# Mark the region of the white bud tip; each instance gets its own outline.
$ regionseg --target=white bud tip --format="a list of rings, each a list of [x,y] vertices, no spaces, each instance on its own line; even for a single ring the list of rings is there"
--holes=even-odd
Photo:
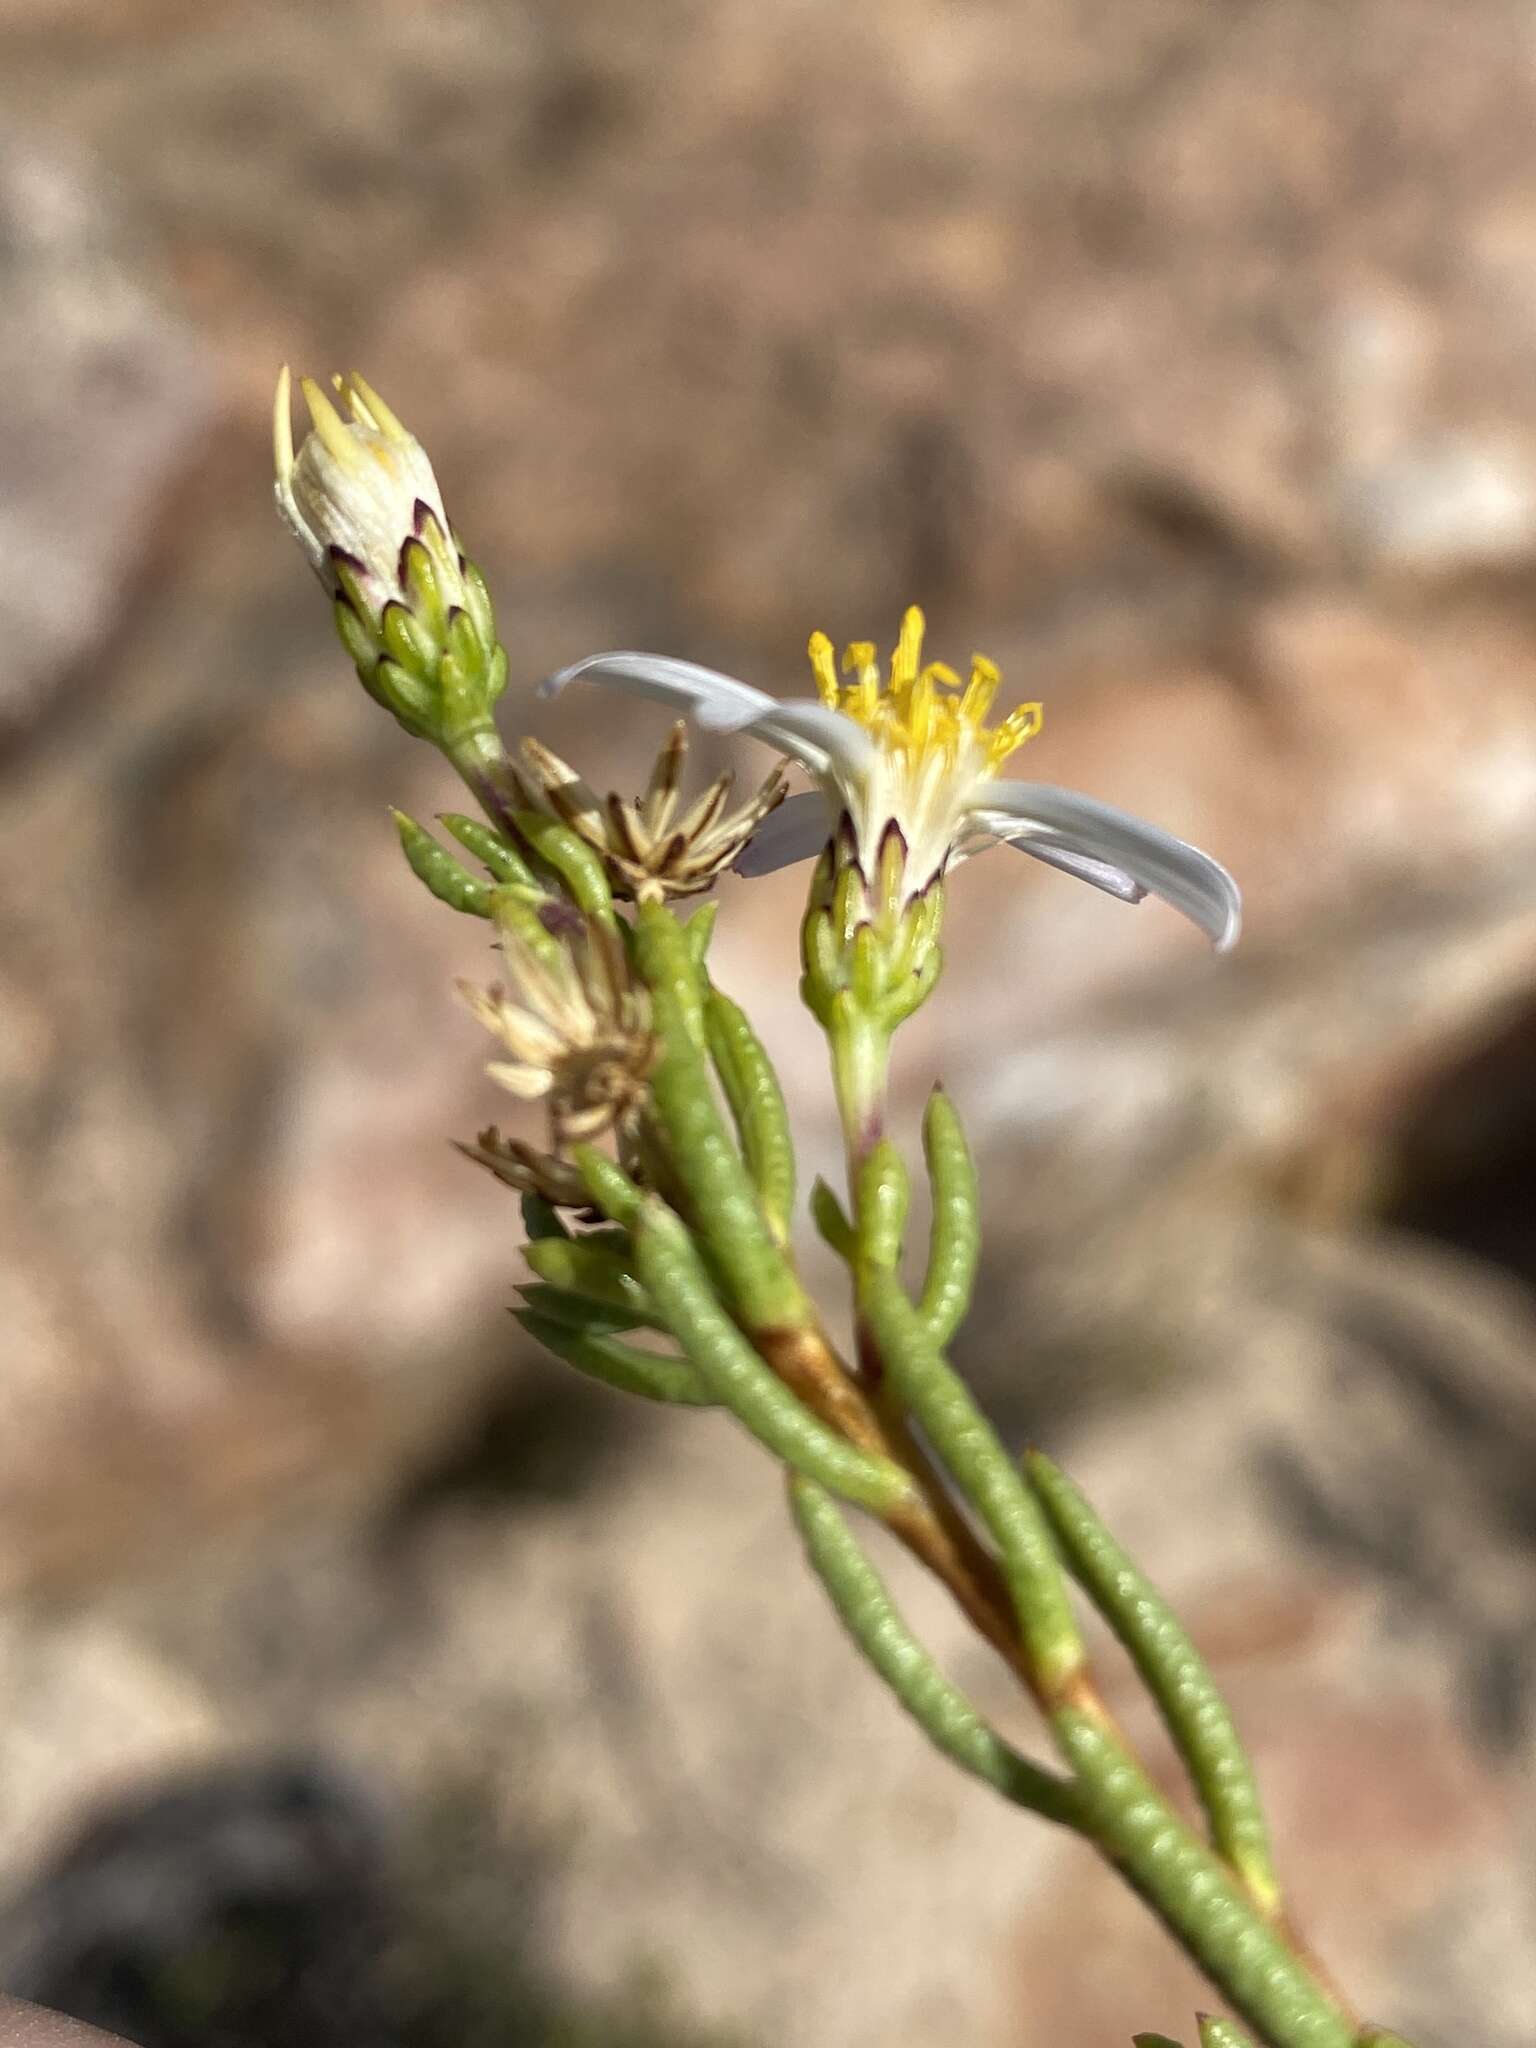
[[[274,457],[277,477],[280,484],[286,483],[294,467],[294,449],[291,418],[291,375],[289,366],[284,363],[279,372],[274,404],[273,421]]]

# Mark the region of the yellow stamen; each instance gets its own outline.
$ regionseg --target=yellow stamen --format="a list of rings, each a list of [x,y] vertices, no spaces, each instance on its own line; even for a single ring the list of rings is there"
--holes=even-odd
[[[891,671],[891,686],[893,691],[911,687],[918,677],[925,626],[924,614],[913,604],[903,615],[897,646],[892,658]]]
[[[820,698],[823,704],[832,709],[838,709],[840,698],[833,644],[825,633],[818,631],[811,634],[808,651]]]
[[[917,751],[923,751],[929,746],[935,717],[936,679],[931,665],[915,676],[907,686],[907,724],[910,745]]]
[[[874,643],[870,642],[850,643],[845,650],[842,665],[845,672],[855,673],[858,679],[845,691],[843,708],[864,725],[872,726],[877,716],[880,697],[880,678]]]
[[[973,656],[969,680],[965,685],[953,669],[941,662],[920,663],[926,622],[915,605],[905,612],[887,680],[882,680],[873,643],[851,642],[843,651],[840,670],[849,680],[840,684],[832,644],[823,633],[812,635],[809,652],[820,700],[861,725],[890,752],[903,757],[909,773],[928,760],[945,769],[991,774],[1041,728],[1041,706],[1036,703],[1021,705],[994,727],[985,722],[1002,681],[997,667],[983,656]]]
[[[1043,723],[1043,708],[1037,701],[1018,706],[988,735],[988,764],[994,768],[1000,766],[1024,743],[1038,734]]]
[[[1001,676],[997,667],[983,656],[972,656],[971,678],[961,702],[960,711],[962,718],[979,724],[985,719],[1000,686]]]

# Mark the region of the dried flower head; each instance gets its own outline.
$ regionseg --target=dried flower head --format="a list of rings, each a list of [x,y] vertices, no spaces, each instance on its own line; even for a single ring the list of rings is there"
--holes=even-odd
[[[502,1043],[511,1059],[492,1062],[487,1071],[514,1095],[547,1104],[551,1155],[483,1132],[477,1148],[464,1148],[503,1177],[560,1201],[587,1200],[566,1157],[571,1147],[613,1133],[623,1157],[632,1143],[658,1045],[649,1028],[648,999],[633,977],[618,929],[552,899],[537,909],[509,895],[498,898],[495,914],[511,986],[482,989],[461,982],[460,992],[471,1011]]]
[[[586,1209],[591,1202],[581,1171],[573,1162],[527,1142],[506,1136],[495,1125],[482,1130],[473,1144],[457,1142],[457,1149],[520,1193],[536,1195],[555,1207]]]
[[[559,756],[532,736],[521,741],[522,778],[533,801],[559,818],[603,858],[617,894],[636,901],[660,902],[702,892],[735,863],[761,823],[785,797],[785,777],[776,767],[749,801],[735,810],[726,809],[735,782],[732,770],[717,777],[687,811],[678,817],[679,795],[688,753],[687,723],[679,720],[657,756],[644,795],[629,802],[612,793],[604,799]]]

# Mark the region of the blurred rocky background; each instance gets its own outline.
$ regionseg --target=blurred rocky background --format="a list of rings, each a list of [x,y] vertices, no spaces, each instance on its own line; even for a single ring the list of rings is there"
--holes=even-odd
[[[270,501],[267,413],[276,366],[362,367],[423,437],[502,608],[518,689],[600,645],[653,645],[794,688],[809,627],[887,640],[912,597],[951,659],[984,647],[1048,714],[1025,771],[1140,809],[1227,858],[1248,887],[1249,936],[1221,963],[1157,906],[1134,912],[1000,851],[958,877],[946,989],[906,1037],[909,1102],[942,1070],[979,1135],[994,1224],[965,1361],[1013,1436],[1055,1448],[1188,1612],[1253,1737],[1303,1921],[1365,2005],[1426,2048],[1527,2043],[1536,1965],[1536,252],[1536,15],[1516,1],[800,0],[0,0],[0,1111],[0,1983],[161,2048],[805,2043],[805,2048],[1107,2048],[1139,2026],[1186,2032],[1198,1985],[1089,1858],[931,1757],[847,1650],[791,1550],[771,1469],[718,1420],[635,1412],[526,1353],[503,1311],[517,1266],[515,1204],[447,1148],[493,1108],[450,976],[483,968],[483,932],[429,902],[399,862],[385,802],[430,815],[455,793],[359,692]],[[727,889],[718,962],[796,1078],[808,1173],[831,1156],[819,1051],[793,1000],[797,878]],[[540,729],[622,784],[638,777],[659,721],[565,701]],[[911,1597],[964,1683],[1007,1719],[1006,1683],[933,1600]]]

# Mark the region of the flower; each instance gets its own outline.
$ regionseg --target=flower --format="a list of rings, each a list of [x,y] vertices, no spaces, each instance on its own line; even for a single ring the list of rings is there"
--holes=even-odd
[[[523,779],[537,798],[602,856],[619,891],[637,901],[663,901],[704,891],[739,858],[761,821],[784,799],[783,771],[777,766],[753,797],[733,812],[725,809],[735,780],[730,770],[715,779],[682,817],[677,817],[678,793],[687,756],[687,725],[680,719],[657,756],[645,795],[629,803],[612,794],[603,800],[565,761],[533,737],[522,740]]]
[[[292,433],[290,372],[285,365],[279,377],[274,410],[275,495],[279,511],[325,584],[338,592],[334,568],[339,561],[349,564],[374,616],[408,595],[400,559],[403,543],[429,529],[445,602],[466,602],[458,554],[444,545],[450,530],[437,480],[424,450],[379,396],[357,373],[333,381],[351,416],[345,420],[318,383],[307,376],[299,382],[313,425],[295,456]]]
[[[1231,875],[1209,855],[1127,813],[1066,789],[999,777],[998,770],[1040,728],[1040,706],[1024,704],[994,725],[986,723],[1001,678],[994,665],[977,656],[966,684],[941,663],[921,664],[924,617],[915,606],[907,612],[884,684],[870,643],[854,643],[843,653],[841,682],[830,641],[818,632],[808,648],[819,699],[781,700],[736,679],[683,660],[626,651],[591,656],[549,677],[541,689],[548,696],[587,676],[687,711],[705,731],[751,733],[806,767],[819,789],[787,799],[736,863],[742,874],[763,874],[817,853],[844,818],[864,876],[873,881],[893,827],[905,847],[904,897],[913,899],[952,866],[993,842],[1007,843],[1131,903],[1156,894],[1199,925],[1222,951],[1236,942],[1241,922],[1241,895]]]
[[[493,912],[513,988],[458,985],[467,1007],[510,1053],[510,1060],[492,1062],[487,1070],[503,1087],[524,1100],[546,1102],[555,1153],[614,1131],[622,1142],[631,1135],[644,1101],[658,1045],[649,1028],[648,999],[632,978],[623,940],[614,924],[585,916],[567,903],[548,898],[537,909],[507,894],[497,894]]]
[[[292,431],[290,374],[285,365],[279,377],[273,415],[277,508],[335,603],[337,628],[365,686],[412,733],[453,750],[490,726],[490,707],[506,684],[506,658],[497,641],[493,609],[483,578],[461,553],[447,518],[436,477],[424,450],[367,382],[356,373],[332,380],[350,415],[345,419],[314,379],[300,379],[312,426],[295,455]]]

